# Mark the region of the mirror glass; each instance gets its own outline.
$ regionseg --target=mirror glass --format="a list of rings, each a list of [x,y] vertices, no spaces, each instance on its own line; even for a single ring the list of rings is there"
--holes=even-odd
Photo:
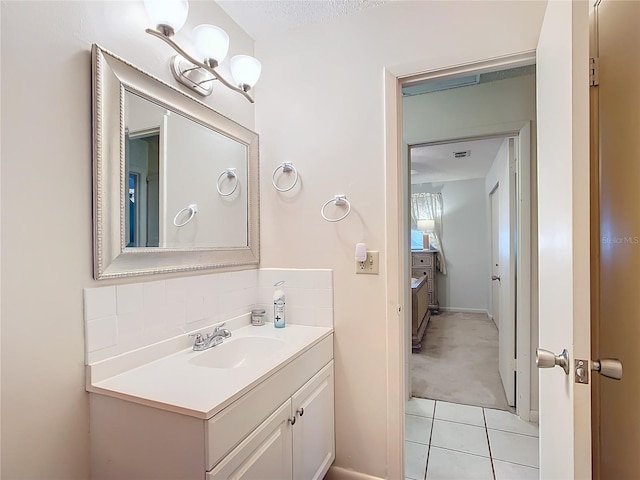
[[[254,264],[259,262],[258,237],[258,135],[214,111],[209,107],[95,45],[93,51],[94,201],[94,276],[99,279],[136,275]]]
[[[247,197],[244,193],[247,183],[247,146],[212,129],[195,122],[177,112],[162,107],[145,98],[125,90],[125,178],[128,183],[125,213],[126,247],[158,247],[162,248],[201,247],[247,247]],[[189,205],[197,205],[195,214],[188,209]],[[226,174],[232,168],[233,175]]]

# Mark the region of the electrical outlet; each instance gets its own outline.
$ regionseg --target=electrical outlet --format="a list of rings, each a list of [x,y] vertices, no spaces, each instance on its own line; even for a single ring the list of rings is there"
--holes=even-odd
[[[356,274],[373,274],[377,275],[379,272],[379,251],[367,251],[367,256],[366,260],[362,262],[356,260]]]

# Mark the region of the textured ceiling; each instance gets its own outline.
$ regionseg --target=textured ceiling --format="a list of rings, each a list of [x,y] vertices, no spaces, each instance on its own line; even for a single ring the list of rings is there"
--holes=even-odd
[[[256,40],[263,40],[275,35],[310,24],[319,23],[339,16],[348,14],[384,4],[389,0],[217,0],[217,4],[242,28],[252,37]]]

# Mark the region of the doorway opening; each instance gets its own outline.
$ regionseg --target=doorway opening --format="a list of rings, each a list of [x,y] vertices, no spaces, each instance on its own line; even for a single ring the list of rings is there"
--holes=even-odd
[[[512,286],[509,267],[515,257],[512,239],[515,188],[515,178],[510,182],[509,166],[514,164],[517,138],[508,134],[487,137],[417,145],[409,147],[409,160],[411,168],[411,259],[412,325],[411,396],[504,410],[515,407],[515,389],[514,372],[510,369],[515,353],[515,305],[509,294]],[[428,310],[421,309],[424,298],[429,298]],[[500,325],[500,306],[503,311],[503,322],[511,325]],[[505,363],[501,373],[500,358]]]
[[[404,292],[405,330],[405,462],[407,478],[431,478],[447,456],[456,455],[462,463],[469,454],[483,456],[482,466],[493,478],[503,459],[492,457],[494,443],[520,442],[518,450],[529,452],[516,468],[533,475],[538,465],[537,432],[537,372],[532,361],[532,339],[537,338],[536,258],[535,161],[535,69],[531,59],[524,62],[507,62],[496,66],[402,80],[403,193],[402,198],[404,276],[399,290]],[[515,425],[515,431],[505,431],[495,427],[506,422]],[[459,439],[456,445],[449,444],[447,438]]]

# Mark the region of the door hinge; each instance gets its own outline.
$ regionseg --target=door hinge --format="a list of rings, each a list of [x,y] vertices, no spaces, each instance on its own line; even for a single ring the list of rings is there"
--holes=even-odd
[[[589,73],[590,81],[589,86],[595,86],[599,85],[599,58],[595,57],[589,58]]]

